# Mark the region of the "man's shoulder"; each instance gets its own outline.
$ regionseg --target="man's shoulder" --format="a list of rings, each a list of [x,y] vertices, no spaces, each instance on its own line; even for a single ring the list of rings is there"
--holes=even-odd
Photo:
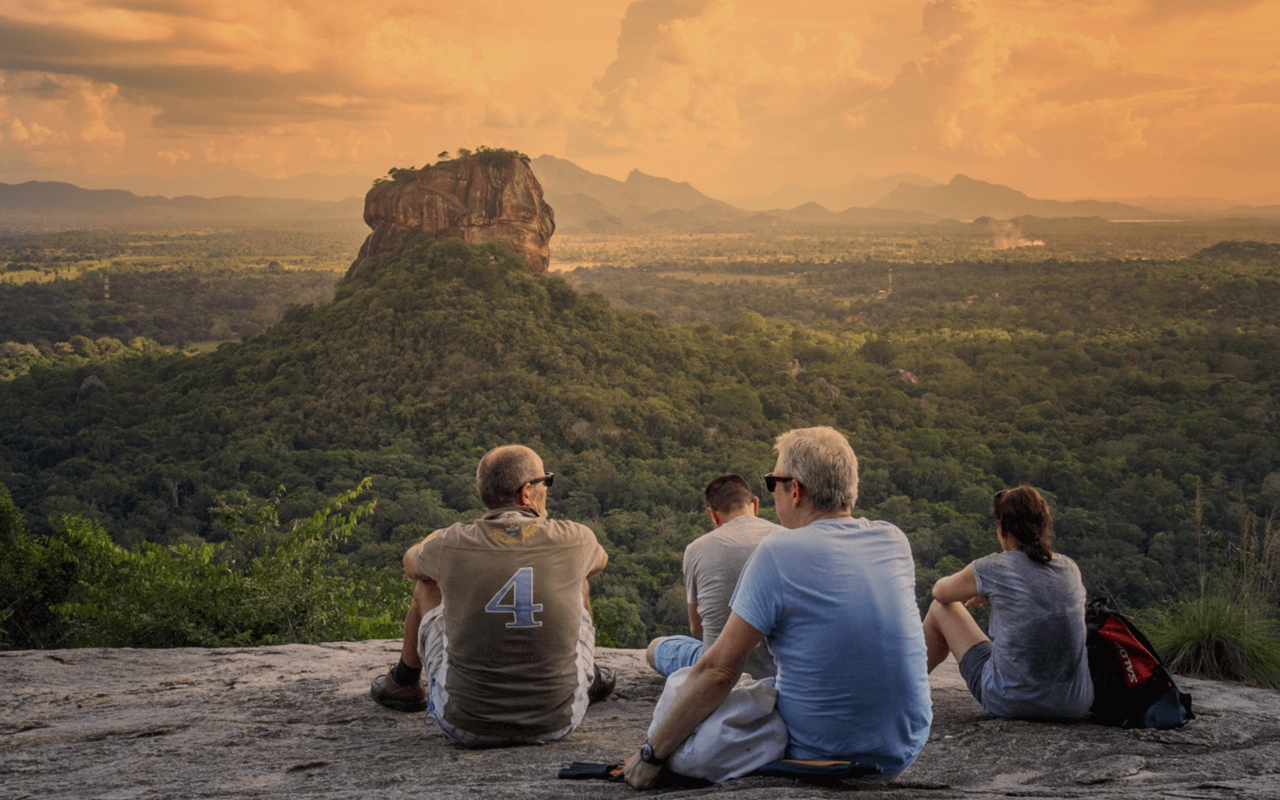
[[[784,535],[769,536],[761,543],[761,547],[769,546],[774,549],[800,549],[829,547],[834,539],[843,545],[856,547],[876,541],[894,540],[909,547],[907,537],[897,526],[887,521],[853,516],[818,520],[807,525],[790,530]]]
[[[588,537],[595,539],[595,533],[591,528],[582,523],[571,520],[561,519],[542,518],[540,524],[547,530],[565,536]]]
[[[460,521],[446,527],[438,529],[429,534],[422,540],[423,544],[435,543],[438,544],[443,544],[466,536],[469,529],[475,528],[475,522],[469,523]]]
[[[544,541],[549,542],[554,546],[568,548],[578,548],[598,550],[600,546],[594,531],[586,525],[575,521],[562,519],[550,519],[543,517],[538,522],[545,537]]]
[[[686,548],[686,553],[695,553],[724,544],[756,543],[763,540],[772,534],[786,529],[766,519],[755,516],[735,518],[693,540]]]

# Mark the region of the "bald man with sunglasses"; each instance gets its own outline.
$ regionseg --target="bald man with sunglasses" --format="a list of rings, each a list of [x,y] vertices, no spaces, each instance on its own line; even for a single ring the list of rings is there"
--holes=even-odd
[[[380,704],[398,711],[426,711],[445,733],[466,746],[555,742],[580,725],[589,702],[605,697],[613,688],[614,671],[594,665],[594,631],[587,580],[604,569],[609,558],[589,528],[575,522],[547,519],[546,500],[555,475],[545,471],[541,457],[528,447],[509,445],[490,450],[479,462],[476,479],[478,493],[489,512],[474,522],[438,530],[406,552],[403,563],[407,577],[415,581],[413,599],[405,619],[400,663],[372,681],[371,697]]]

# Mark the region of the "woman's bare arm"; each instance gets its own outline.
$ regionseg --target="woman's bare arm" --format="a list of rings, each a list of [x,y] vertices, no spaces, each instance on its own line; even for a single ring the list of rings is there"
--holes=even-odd
[[[976,576],[971,563],[960,571],[952,575],[940,579],[935,583],[932,594],[934,599],[941,603],[967,602],[979,597]]]

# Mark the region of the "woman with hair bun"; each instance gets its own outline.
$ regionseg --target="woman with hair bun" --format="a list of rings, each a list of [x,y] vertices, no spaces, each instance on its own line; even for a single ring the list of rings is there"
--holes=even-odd
[[[1085,646],[1085,593],[1077,565],[1070,558],[1053,552],[1053,522],[1047,503],[1035,489],[1026,485],[996,493],[991,507],[1002,552],[979,558],[954,575],[939,579],[933,589],[934,600],[924,620],[929,673],[952,653],[970,690],[989,717],[1069,720],[1081,718],[1092,707],[1093,693]],[[991,602],[990,640],[982,631],[967,610]]]

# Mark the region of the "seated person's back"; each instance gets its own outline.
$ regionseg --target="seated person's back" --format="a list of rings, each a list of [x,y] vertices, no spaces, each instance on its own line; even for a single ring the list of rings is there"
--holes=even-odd
[[[436,712],[459,730],[481,735],[530,740],[576,723],[575,713],[585,709],[585,697],[577,697],[580,681],[576,649],[583,617],[582,581],[599,560],[599,546],[590,530],[577,523],[546,518],[527,508],[497,509],[471,524],[458,524],[432,534],[421,545],[419,557],[422,572],[436,580],[445,599],[442,612],[448,644],[448,667],[440,694],[447,702]]]
[[[744,478],[735,474],[723,474],[710,481],[704,493],[708,511],[714,525],[713,530],[697,538],[686,547],[683,562],[683,576],[692,636],[659,637],[650,643],[648,657],[651,666],[661,674],[667,675],[696,662],[702,653],[714,645],[730,615],[729,603],[742,570],[760,542],[769,535],[784,528],[758,516],[759,501]],[[743,671],[757,679],[774,675],[776,668],[764,642],[750,654]]]
[[[1070,558],[1053,552],[1052,516],[1045,500],[1031,486],[1021,486],[996,494],[992,510],[1002,551],[976,560],[957,573],[938,580],[933,589],[934,600],[924,621],[930,672],[950,654],[954,655],[970,691],[988,715],[1009,718],[1078,719],[1089,711],[1094,697],[1086,650],[1085,592],[1077,565]],[[977,626],[967,609],[991,602],[990,638]]]
[[[854,760],[876,764],[886,775],[901,772],[916,758],[928,739],[932,717],[924,636],[915,598],[915,569],[906,535],[891,524],[852,518],[857,495],[857,458],[845,437],[830,427],[791,430],[777,438],[775,470],[764,477],[784,529],[763,539],[741,574],[724,631],[710,650],[692,667],[661,716],[655,718],[647,740],[625,767],[625,779],[635,788],[653,787],[665,762],[694,734],[738,741],[739,732],[723,721],[702,729],[731,694],[755,645],[767,640],[776,663],[777,710],[787,730],[786,755],[793,758]]]
[[[388,673],[374,679],[370,692],[375,702],[400,711],[424,710],[449,735],[463,744],[479,746],[555,741],[571,732],[582,720],[590,699],[603,697],[612,687],[612,671],[594,666],[594,631],[586,580],[606,567],[608,557],[590,529],[577,523],[546,518],[546,496],[554,475],[543,471],[542,459],[528,447],[506,446],[489,451],[477,467],[477,491],[490,512],[472,523],[459,523],[435,532],[406,552],[403,561],[407,576],[415,581],[413,600],[406,615],[400,662]],[[429,687],[420,685],[425,671]]]
[[[778,533],[764,540],[742,576],[731,607],[745,622],[765,634],[778,666],[777,684],[779,709],[790,734],[789,758],[853,756],[873,761],[890,773],[902,770],[917,756],[929,734],[931,712],[924,643],[914,593],[914,564],[906,537],[890,523],[848,518],[817,521],[795,530]]]
[[[1093,700],[1092,683],[1085,654],[1084,591],[1078,567],[1072,559],[1057,553],[1045,564],[1039,564],[1020,551],[1014,550],[989,555],[973,562],[978,594],[987,598],[992,607],[989,628],[993,651],[982,677],[981,703],[986,714],[999,717],[1039,717],[1076,719],[1088,712]]]

